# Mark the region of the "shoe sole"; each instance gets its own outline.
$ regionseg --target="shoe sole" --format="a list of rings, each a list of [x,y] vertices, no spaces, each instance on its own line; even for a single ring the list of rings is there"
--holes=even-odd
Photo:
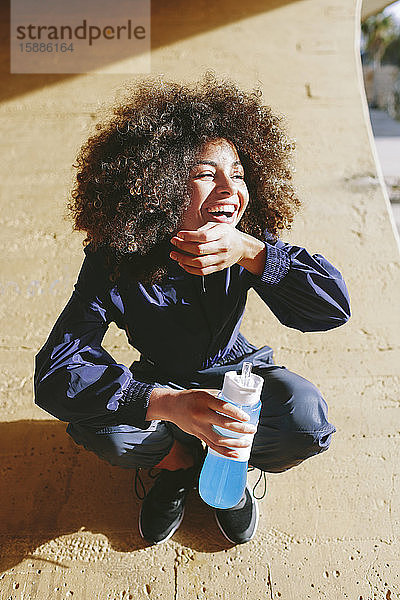
[[[140,523],[141,521],[140,516],[141,518],[141,510],[140,512],[138,526],[139,532],[142,538],[152,545],[158,545],[163,543],[169,540],[174,534],[180,526],[183,520],[184,516],[185,509],[184,507],[181,516],[179,520],[175,526],[167,536],[161,540],[157,541],[148,540],[144,535],[142,531]]]
[[[250,538],[242,542],[238,542],[231,539],[228,536],[223,529],[218,520],[217,514],[215,510],[214,512],[214,516],[219,529],[227,540],[236,545],[240,543],[241,544],[246,543],[252,540],[255,536],[257,532],[258,525],[259,519],[259,509],[257,500],[253,497],[255,505],[256,515],[256,519],[255,524],[254,531]]]

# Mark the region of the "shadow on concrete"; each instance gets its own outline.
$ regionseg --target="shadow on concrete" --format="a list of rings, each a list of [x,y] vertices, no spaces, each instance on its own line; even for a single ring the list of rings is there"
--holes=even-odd
[[[6,570],[30,555],[36,548],[54,538],[84,529],[91,532],[104,534],[115,552],[131,552],[143,548],[147,545],[140,537],[137,524],[141,502],[136,498],[133,488],[134,471],[111,466],[93,454],[75,445],[65,432],[65,424],[52,420],[40,421],[20,421],[0,424],[0,465],[2,481],[0,495],[0,534],[5,554],[0,557],[0,570]],[[192,492],[187,504],[184,522],[174,537],[174,541],[200,552],[216,552],[231,547],[218,530],[211,509],[203,503],[196,493]],[[152,481],[144,472],[143,479],[148,490]],[[16,556],[14,551],[23,547],[22,555]]]
[[[170,45],[176,42],[256,15],[265,12],[277,9],[284,5],[301,0],[246,0],[221,0],[217,2],[210,2],[203,0],[151,0],[151,49],[155,50],[161,47]],[[76,77],[76,74],[10,74],[10,2],[0,2],[0,71],[2,82],[0,93],[0,101],[6,101],[14,97]],[[121,55],[121,60],[129,57]],[[130,78],[128,73],[125,78]]]

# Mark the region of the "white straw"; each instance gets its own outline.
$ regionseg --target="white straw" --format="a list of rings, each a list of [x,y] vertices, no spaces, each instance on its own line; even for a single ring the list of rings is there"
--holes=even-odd
[[[241,378],[243,386],[244,385],[248,385],[251,373],[252,367],[252,363],[248,362],[244,362],[243,364]]]

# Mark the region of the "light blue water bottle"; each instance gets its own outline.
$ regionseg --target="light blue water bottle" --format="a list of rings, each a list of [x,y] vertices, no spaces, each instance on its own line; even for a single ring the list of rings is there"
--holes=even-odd
[[[251,447],[251,443],[249,447],[237,449],[241,455],[237,458],[228,458],[209,448],[199,479],[199,494],[204,501],[211,506],[222,509],[231,508],[239,502],[243,495],[247,480],[247,470]],[[224,379],[223,388],[218,397],[237,406],[249,415],[251,424],[257,425],[261,406],[260,396],[264,380],[259,376],[251,373],[252,363],[244,363],[241,375],[234,371],[226,372]],[[213,426],[218,433],[231,438],[242,437],[252,441],[254,434],[241,434],[224,428]]]

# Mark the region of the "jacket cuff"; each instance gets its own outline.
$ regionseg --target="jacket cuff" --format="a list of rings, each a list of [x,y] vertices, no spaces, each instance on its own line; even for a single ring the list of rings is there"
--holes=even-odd
[[[118,409],[119,419],[123,418],[125,422],[141,429],[146,429],[150,426],[151,421],[145,421],[150,395],[156,385],[141,382],[133,380],[126,389],[123,396],[119,400],[119,407]]]
[[[285,277],[289,270],[290,266],[290,258],[287,252],[283,249],[275,246],[267,242],[264,242],[266,249],[266,261],[264,270],[261,276],[261,282],[271,285],[276,285]]]

